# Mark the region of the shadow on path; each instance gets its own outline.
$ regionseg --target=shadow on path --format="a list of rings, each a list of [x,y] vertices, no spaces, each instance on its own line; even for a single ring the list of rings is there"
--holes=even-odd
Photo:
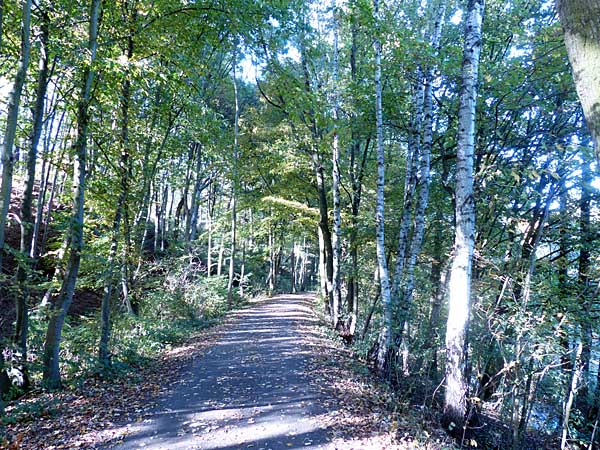
[[[158,405],[143,421],[127,425],[127,437],[122,441],[102,448],[169,450],[190,449],[270,449],[325,448],[329,438],[327,431],[315,417],[323,412],[318,390],[305,373],[305,367],[311,356],[307,340],[311,334],[304,326],[314,323],[310,311],[310,295],[280,295],[237,313],[238,319],[205,355],[193,361],[169,394],[159,400]]]

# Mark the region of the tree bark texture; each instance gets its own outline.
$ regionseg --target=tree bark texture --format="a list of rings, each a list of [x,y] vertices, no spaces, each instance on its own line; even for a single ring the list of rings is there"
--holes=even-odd
[[[233,146],[231,179],[232,187],[231,210],[231,251],[229,265],[227,300],[227,304],[230,309],[233,305],[233,285],[235,273],[236,239],[237,241],[237,208],[238,186],[238,157],[239,147],[238,143],[239,133],[239,117],[240,111],[236,64],[237,64],[237,43],[236,41],[233,56],[233,83],[235,108],[234,121],[234,139]]]
[[[2,179],[0,187],[0,270],[2,267],[2,261],[4,252],[5,236],[6,226],[8,222],[8,214],[12,190],[12,186],[14,159],[14,145],[17,128],[17,122],[22,91],[26,80],[26,76],[29,63],[30,55],[31,8],[32,0],[25,0],[21,2],[22,4],[22,29],[20,56],[14,83],[11,91],[9,94],[9,101],[7,111],[6,126],[5,130],[1,156],[2,168]]]
[[[21,239],[20,246],[21,258],[18,265],[17,273],[18,293],[16,301],[15,343],[19,346],[23,363],[27,360],[28,309],[29,293],[27,278],[33,265],[31,258],[32,248],[32,239],[34,228],[34,221],[32,209],[37,155],[37,150],[42,131],[48,80],[48,68],[47,47],[49,36],[48,16],[42,13],[40,44],[40,56],[36,97],[33,113],[33,126],[27,155],[25,188],[23,194],[21,206]],[[28,380],[24,369],[25,381],[24,385],[28,385]]]
[[[341,303],[341,218],[340,191],[340,159],[338,123],[339,117],[338,66],[339,62],[338,39],[338,18],[337,1],[333,0],[333,35],[334,53],[333,64],[334,102],[333,113],[334,129],[333,133],[332,176],[332,181],[333,199],[332,203],[333,215],[332,238],[332,293],[331,316],[332,325],[335,330],[338,326]]]
[[[452,434],[462,435],[466,423],[468,382],[465,376],[466,354],[466,336],[470,312],[471,280],[475,233],[475,206],[473,190],[474,179],[473,174],[475,134],[475,122],[478,70],[481,47],[481,33],[484,9],[484,0],[469,0],[465,28],[464,49],[461,78],[462,83],[459,104],[457,149],[456,184],[455,190],[456,202],[455,214],[456,222],[454,245],[454,256],[450,274],[447,324],[445,345],[446,351],[446,377],[443,424]]]
[[[63,325],[72,300],[80,264],[81,254],[83,248],[84,202],[86,170],[87,143],[89,120],[89,106],[94,75],[93,65],[96,58],[98,29],[101,0],[91,0],[89,28],[89,39],[87,48],[89,61],[83,70],[81,91],[77,109],[77,138],[74,146],[75,156],[75,164],[73,174],[73,214],[68,232],[70,236],[69,243],[69,256],[64,278],[50,315],[44,348],[43,361],[43,378],[49,387],[60,387],[59,353]]]
[[[381,62],[382,46],[380,38],[376,37],[374,42],[375,58],[375,85],[376,103],[375,107],[376,117],[377,151],[377,176],[376,199],[376,245],[383,314],[383,321],[379,332],[375,365],[377,371],[382,377],[387,369],[387,358],[391,340],[392,324],[392,309],[390,287],[388,269],[385,251],[384,202],[385,174],[385,156],[383,126],[382,97],[382,66]],[[375,21],[380,21],[379,0],[373,0]]]
[[[579,99],[582,105],[588,128],[592,136],[594,142],[596,157],[600,162],[600,0],[557,0],[557,7],[564,32],[564,39]]]

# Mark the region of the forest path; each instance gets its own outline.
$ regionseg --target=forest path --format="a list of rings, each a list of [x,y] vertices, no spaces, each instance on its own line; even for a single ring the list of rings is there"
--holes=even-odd
[[[124,440],[104,448],[165,450],[192,449],[271,449],[326,448],[329,441],[329,432],[316,417],[323,412],[317,382],[305,373],[305,368],[315,354],[310,345],[316,320],[310,310],[313,296],[305,294],[275,296],[236,313],[238,317],[213,346],[202,356],[196,359],[183,371],[180,379],[165,396],[159,399],[158,404],[142,421],[128,425],[127,435]]]

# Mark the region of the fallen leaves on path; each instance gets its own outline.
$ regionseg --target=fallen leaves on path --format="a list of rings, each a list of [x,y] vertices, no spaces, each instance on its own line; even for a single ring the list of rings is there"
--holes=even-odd
[[[38,450],[83,449],[91,449],[102,443],[110,442],[116,446],[127,435],[128,429],[125,424],[144,422],[145,415],[156,405],[155,399],[168,391],[170,386],[177,381],[181,370],[205,352],[221,334],[225,328],[230,326],[236,319],[235,313],[222,324],[201,331],[190,338],[185,344],[164,353],[159,359],[144,367],[140,367],[138,371],[130,376],[111,380],[96,377],[83,380],[78,386],[55,392],[46,392],[34,391],[14,404],[7,407],[7,416],[16,416],[17,422],[6,426],[4,439],[0,434],[0,449]]]
[[[455,448],[453,444],[442,430],[426,416],[410,405],[397,399],[388,385],[380,382],[354,357],[351,351],[341,343],[329,337],[323,328],[316,335],[314,326],[308,326],[307,333],[312,332],[312,336],[307,344],[315,355],[307,369],[314,378],[322,394],[326,412],[319,417],[322,422],[333,434],[332,449],[349,450],[451,450]]]

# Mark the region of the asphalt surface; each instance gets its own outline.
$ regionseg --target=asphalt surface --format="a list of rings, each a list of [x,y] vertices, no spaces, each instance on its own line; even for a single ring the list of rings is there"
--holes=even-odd
[[[121,442],[104,448],[165,450],[220,449],[320,449],[328,448],[329,432],[319,423],[318,416],[323,412],[316,380],[305,374],[305,368],[313,355],[307,344],[311,338],[309,325],[314,321],[309,308],[311,296],[299,295],[280,295],[238,312],[239,318],[223,334],[213,347],[183,371],[179,382],[158,402],[158,406],[140,422],[129,424],[126,438]]]

